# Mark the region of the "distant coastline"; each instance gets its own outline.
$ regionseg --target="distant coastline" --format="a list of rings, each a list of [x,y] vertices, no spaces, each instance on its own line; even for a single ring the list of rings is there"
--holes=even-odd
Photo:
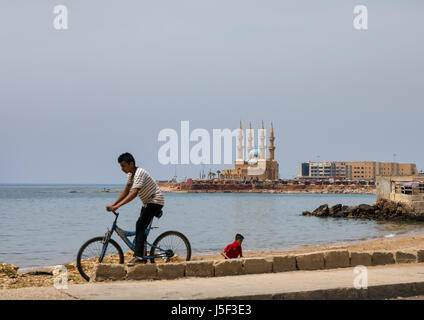
[[[238,183],[228,184],[208,182],[194,184],[179,182],[158,182],[159,186],[163,192],[168,193],[258,193],[281,194],[376,194],[376,190],[375,185],[347,184],[346,185],[332,184],[304,184],[300,183],[294,184],[271,184],[267,183],[257,184],[250,184]]]

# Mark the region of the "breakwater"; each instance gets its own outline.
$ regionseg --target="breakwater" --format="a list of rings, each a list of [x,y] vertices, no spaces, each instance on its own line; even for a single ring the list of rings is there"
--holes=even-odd
[[[375,219],[376,220],[393,220],[397,221],[408,220],[424,221],[424,215],[416,213],[411,207],[405,204],[384,200],[378,200],[374,205],[363,204],[352,206],[348,206],[340,204],[337,204],[331,207],[327,204],[321,205],[313,211],[304,211],[301,215],[308,216],[343,218]]]

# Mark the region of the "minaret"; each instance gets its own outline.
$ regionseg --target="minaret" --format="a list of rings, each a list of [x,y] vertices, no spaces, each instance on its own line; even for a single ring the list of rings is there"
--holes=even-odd
[[[265,154],[265,143],[264,124],[262,120],[262,126],[260,130],[260,134],[259,149],[260,153],[259,155],[259,159],[265,159],[266,155]]]
[[[274,149],[275,151],[274,140],[275,140],[274,135],[273,125],[271,121],[270,139],[269,154],[269,158],[270,160],[274,160]]]
[[[243,153],[243,139],[242,124],[240,120],[240,122],[239,131],[237,139],[237,154],[236,163],[242,163],[244,162]]]
[[[253,148],[252,145],[252,139],[253,141],[252,132],[251,123],[249,123],[248,135],[247,140],[248,140],[247,145],[247,160],[250,160],[251,158],[250,152],[251,152]]]

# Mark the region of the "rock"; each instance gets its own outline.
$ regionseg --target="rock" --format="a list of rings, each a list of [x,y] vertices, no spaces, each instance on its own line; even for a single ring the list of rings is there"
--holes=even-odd
[[[362,212],[369,214],[375,213],[374,212],[374,207],[367,204],[360,204],[358,207],[358,209]]]
[[[350,266],[349,252],[346,250],[335,250],[333,251],[329,251],[324,253],[324,257],[325,267],[327,269],[337,268],[348,267]]]
[[[223,276],[234,275],[238,275],[242,274],[242,263],[241,259],[227,259],[222,261],[219,261],[215,262],[214,265],[215,273],[214,271],[215,276]]]
[[[269,258],[248,258],[242,259],[242,262],[243,274],[252,274],[267,273],[271,273],[273,269],[273,262],[272,258],[267,257]]]
[[[396,251],[395,253],[395,257],[396,263],[413,263],[417,262],[417,254],[411,251],[404,252],[406,251]]]
[[[288,255],[286,256],[274,256],[273,261],[273,272],[281,272],[292,271],[296,270],[296,256],[292,255]]]
[[[355,267],[359,265],[367,266],[371,266],[372,264],[372,253],[366,252],[350,252],[350,265],[351,267]]]
[[[314,210],[312,214],[316,216],[322,217],[327,216],[329,215],[329,211],[328,204],[323,204],[325,205],[322,205],[315,210]]]
[[[424,221],[424,215],[419,215],[415,213],[413,209],[402,203],[396,203],[391,201],[381,200],[372,205],[362,204],[355,206],[345,206],[338,204],[330,208],[325,204],[317,208],[311,213],[308,211],[301,213],[308,216],[311,215],[319,217],[326,217],[328,216],[338,218],[343,217],[365,219],[388,220],[417,220]]]
[[[417,250],[417,262],[420,263],[424,262],[424,250]]]
[[[162,264],[157,264],[157,275],[159,279],[174,279],[182,277],[186,276],[185,275],[185,263],[160,263]]]
[[[185,276],[189,277],[213,277],[214,275],[214,262],[212,261],[188,261],[190,262],[186,262]]]
[[[124,280],[126,276],[126,273],[125,268],[123,264],[113,264],[99,263],[95,265],[93,272],[90,278],[91,281],[100,282],[98,281],[113,280]]]
[[[379,265],[394,264],[395,262],[394,257],[392,252],[374,252],[372,255],[372,265]]]
[[[324,253],[320,252],[318,253],[311,253],[301,254],[296,256],[297,269],[302,270],[311,270],[324,269]]]
[[[18,271],[19,267],[12,264],[0,263],[0,275],[3,274],[9,277],[14,276],[17,274],[17,269]]]
[[[335,205],[329,209],[329,215],[332,216],[342,211],[342,204],[337,204]]]
[[[136,264],[135,266],[127,267],[127,279],[130,280],[141,280],[152,279],[156,279],[158,278],[157,273],[157,265],[155,264]]]

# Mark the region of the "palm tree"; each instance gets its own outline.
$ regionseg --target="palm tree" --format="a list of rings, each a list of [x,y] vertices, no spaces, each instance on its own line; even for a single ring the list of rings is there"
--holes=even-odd
[[[222,178],[221,177],[221,171],[220,170],[216,170],[218,171],[216,172],[218,176],[218,179]]]

